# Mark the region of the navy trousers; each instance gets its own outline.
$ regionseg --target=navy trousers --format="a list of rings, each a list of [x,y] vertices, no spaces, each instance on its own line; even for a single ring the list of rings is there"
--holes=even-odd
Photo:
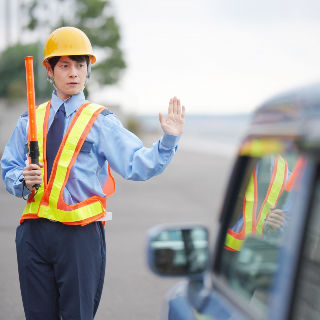
[[[21,292],[25,314],[27,320],[92,320],[97,310],[100,300],[104,281],[106,254],[105,233],[101,222],[95,222],[85,226],[71,226],[45,219],[30,219],[18,226],[16,234],[16,244],[19,276]]]

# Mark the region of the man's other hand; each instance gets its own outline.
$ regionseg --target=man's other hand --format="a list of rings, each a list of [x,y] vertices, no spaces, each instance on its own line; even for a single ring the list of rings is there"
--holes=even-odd
[[[180,100],[175,97],[171,99],[170,100],[168,110],[168,115],[166,120],[160,112],[159,115],[159,119],[161,126],[162,129],[165,133],[176,136],[182,134],[184,127],[185,111],[185,107],[180,105]]]

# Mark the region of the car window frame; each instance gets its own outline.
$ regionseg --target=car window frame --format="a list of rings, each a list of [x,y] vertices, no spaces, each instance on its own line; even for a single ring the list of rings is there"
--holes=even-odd
[[[235,308],[247,319],[258,320],[265,320],[267,315],[262,313],[261,311],[253,306],[248,309],[246,300],[238,294],[229,286],[225,282],[222,278],[220,270],[221,268],[221,259],[225,242],[225,236],[236,205],[237,196],[237,192],[243,185],[247,185],[249,180],[252,169],[261,157],[246,156],[238,155],[231,173],[227,187],[219,220],[219,229],[213,249],[211,257],[212,287],[216,289],[223,296],[232,303]],[[310,200],[313,196],[312,191],[308,193],[313,188],[315,181],[314,175],[315,165],[315,157],[310,158],[305,150],[300,149],[299,145],[294,141],[290,141],[294,143],[297,152],[310,159],[305,178],[311,181],[307,189],[303,191],[306,193],[305,199],[301,204],[303,213],[300,219],[304,224],[304,217],[310,206]],[[287,281],[287,288],[296,286],[297,265],[300,257],[306,230],[305,225],[301,225],[301,231],[300,236],[296,239],[298,244],[296,248],[297,252],[291,260],[295,262],[292,268],[291,277]],[[287,297],[285,306],[281,306],[281,315],[276,319],[290,319],[291,312],[294,295],[293,291]],[[271,300],[268,304],[268,309],[273,305]],[[288,141],[287,136],[283,141]],[[282,140],[281,137],[276,140]]]
[[[312,216],[314,211],[314,203],[316,196],[316,189],[320,183],[320,161],[316,160],[317,161],[313,169],[313,177],[311,189],[312,191],[309,196],[308,204],[304,221],[302,228],[303,230],[299,248],[299,252],[297,256],[297,261],[303,262],[303,255],[307,245],[307,238],[310,224],[312,220]],[[298,302],[297,300],[299,296],[299,286],[301,278],[303,263],[297,263],[295,270],[295,280],[292,286],[291,295],[290,299],[292,308],[288,309],[287,315],[287,319],[294,319],[294,314],[296,310]],[[314,159],[315,158],[319,158],[319,155],[315,155]]]
[[[241,312],[244,318],[252,320],[264,320],[264,318],[259,310],[254,308],[247,309],[247,302],[244,298],[240,296],[229,286],[222,279],[220,274],[221,258],[225,242],[225,235],[229,226],[229,223],[233,216],[234,210],[237,204],[238,197],[237,193],[243,185],[247,185],[254,167],[260,158],[256,157],[239,155],[235,161],[226,190],[223,205],[219,219],[219,223],[220,225],[212,256],[212,266],[211,270],[214,274],[212,278],[212,287],[218,291],[237,309],[237,313]]]

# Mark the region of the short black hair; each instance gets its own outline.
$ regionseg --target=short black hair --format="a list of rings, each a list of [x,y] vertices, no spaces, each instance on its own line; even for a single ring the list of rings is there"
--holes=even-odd
[[[89,56],[87,55],[73,55],[68,57],[70,58],[70,59],[77,62],[86,62],[87,66],[89,65]],[[62,57],[58,56],[54,56],[48,60],[49,65],[50,64],[52,71],[54,71],[54,68],[60,59]]]

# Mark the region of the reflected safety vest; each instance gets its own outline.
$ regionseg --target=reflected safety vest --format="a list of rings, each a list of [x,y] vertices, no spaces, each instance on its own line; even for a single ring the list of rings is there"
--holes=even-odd
[[[81,106],[77,111],[62,141],[53,164],[52,170],[49,181],[47,183],[47,169],[46,152],[48,124],[51,101],[40,105],[36,108],[37,135],[39,146],[39,160],[45,165],[42,169],[43,182],[35,194],[34,190],[30,196],[21,218],[20,223],[27,219],[45,218],[66,224],[75,225],[85,225],[102,218],[106,215],[106,199],[115,191],[115,182],[110,172],[110,168],[108,163],[108,177],[103,190],[106,197],[101,197],[96,195],[72,205],[65,203],[63,196],[63,192],[67,182],[72,167],[88,134],[99,114],[107,108],[96,104],[88,103]]]
[[[259,212],[257,212],[258,198],[258,185],[256,169],[254,169],[244,196],[242,214],[243,212],[243,224],[240,232],[236,232],[229,228],[226,235],[225,248],[231,251],[240,251],[244,240],[249,234],[262,234],[265,220],[270,211],[270,208],[276,206],[278,200],[281,195],[284,188],[287,176],[288,166],[286,161],[281,156],[277,156],[275,159],[271,178],[266,195],[263,201]]]

